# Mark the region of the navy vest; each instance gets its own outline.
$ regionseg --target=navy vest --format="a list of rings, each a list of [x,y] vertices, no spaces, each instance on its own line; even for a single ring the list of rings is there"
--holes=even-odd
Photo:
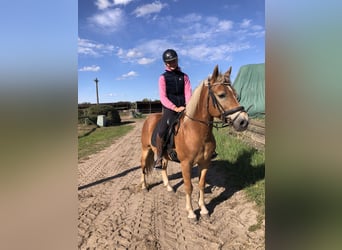
[[[185,74],[180,71],[176,70],[174,71],[167,71],[163,74],[165,79],[166,85],[166,91],[168,99],[178,107],[181,106],[185,106],[185,102],[184,83],[184,76]]]

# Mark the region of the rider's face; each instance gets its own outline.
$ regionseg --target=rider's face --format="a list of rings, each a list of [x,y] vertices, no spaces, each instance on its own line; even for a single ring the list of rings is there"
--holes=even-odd
[[[166,63],[167,66],[172,70],[176,69],[178,66],[178,59],[177,59],[167,62]]]

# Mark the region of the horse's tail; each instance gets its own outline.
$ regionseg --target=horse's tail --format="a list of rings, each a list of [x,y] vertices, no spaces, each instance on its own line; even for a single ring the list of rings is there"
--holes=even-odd
[[[143,162],[141,162],[143,169],[143,173],[148,174],[150,174],[152,172],[154,164],[154,152],[150,149],[146,151],[145,154],[143,154],[141,161]]]

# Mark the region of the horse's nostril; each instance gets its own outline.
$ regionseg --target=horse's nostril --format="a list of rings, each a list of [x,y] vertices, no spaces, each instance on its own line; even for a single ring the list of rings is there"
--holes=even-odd
[[[245,130],[247,128],[248,124],[248,120],[242,119],[240,122],[240,129]]]
[[[241,118],[241,119],[234,120],[236,121],[233,124],[234,127],[236,131],[243,131],[247,129],[248,123],[249,125],[248,119]]]
[[[240,127],[243,128],[247,128],[248,124],[249,124],[247,120],[243,119],[240,123]]]

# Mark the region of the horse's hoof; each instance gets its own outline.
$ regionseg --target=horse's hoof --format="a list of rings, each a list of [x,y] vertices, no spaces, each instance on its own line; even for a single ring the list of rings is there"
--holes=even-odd
[[[188,217],[188,220],[190,224],[198,224],[198,221],[196,217],[192,218],[194,217],[189,218],[191,217]]]
[[[167,186],[167,191],[170,192],[174,192],[174,190],[171,186]]]
[[[201,214],[200,219],[201,217],[201,220],[205,221],[210,222],[210,218],[209,214]]]
[[[188,220],[191,221],[197,221],[197,218],[194,212],[193,214],[193,211],[190,211],[188,214]]]

